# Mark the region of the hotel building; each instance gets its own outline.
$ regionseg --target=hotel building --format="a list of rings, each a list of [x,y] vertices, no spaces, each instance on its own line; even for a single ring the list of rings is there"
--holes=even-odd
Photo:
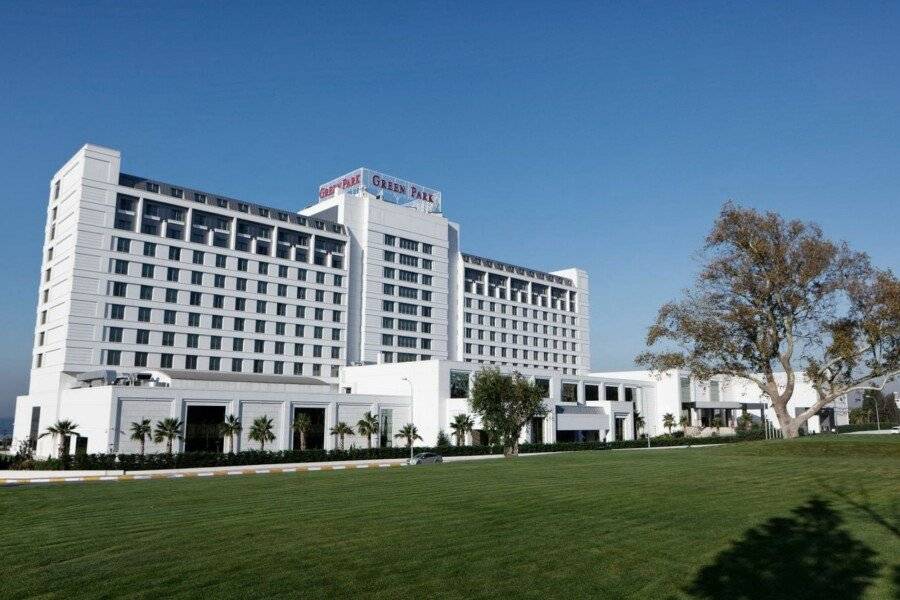
[[[315,202],[296,213],[123,172],[119,151],[86,144],[50,179],[29,393],[17,399],[14,440],[34,437],[59,418],[70,418],[81,426],[75,448],[97,452],[128,448],[126,430],[131,421],[168,415],[193,423],[214,423],[228,411],[247,419],[260,414],[278,418],[279,448],[292,447],[287,429],[297,410],[315,409],[323,430],[340,420],[353,424],[361,413],[391,404],[398,428],[416,411],[417,393],[397,388],[418,365],[443,363],[441,374],[489,364],[548,380],[548,403],[564,402],[562,395],[583,392],[590,365],[588,276],[580,269],[545,272],[463,253],[460,249],[460,226],[443,216],[441,192],[362,167],[321,186]],[[364,397],[377,386],[360,370],[404,363],[402,378],[387,387],[389,397]],[[415,421],[431,434],[447,427],[449,416],[434,406],[420,409]],[[597,410],[587,438],[616,430],[614,414]],[[52,447],[46,437],[37,444],[41,454]],[[555,440],[556,428],[539,437]],[[207,447],[195,439],[187,449]],[[628,427],[619,426],[621,436],[632,435]]]

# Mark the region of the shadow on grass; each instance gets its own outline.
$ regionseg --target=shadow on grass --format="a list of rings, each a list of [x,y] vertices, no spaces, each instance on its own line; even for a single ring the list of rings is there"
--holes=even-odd
[[[843,520],[827,501],[814,497],[792,511],[791,516],[774,518],[745,532],[744,536],[731,547],[718,555],[713,563],[702,568],[685,592],[697,598],[714,600],[735,599],[819,599],[850,600],[861,598],[878,571],[875,551],[852,537],[843,526]]]

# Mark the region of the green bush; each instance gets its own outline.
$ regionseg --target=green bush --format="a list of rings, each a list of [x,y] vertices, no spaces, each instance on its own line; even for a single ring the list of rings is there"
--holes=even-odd
[[[846,433],[860,431],[878,430],[878,426],[877,423],[862,423],[860,424],[840,425],[836,427],[837,433]],[[889,424],[882,424],[882,429],[888,429],[892,426]]]
[[[78,470],[114,470],[135,471],[180,468],[199,468],[254,465],[359,460],[375,460],[407,458],[410,450],[401,446],[381,448],[353,448],[346,450],[306,450],[264,451],[252,450],[235,453],[194,452],[171,454],[148,454],[143,456],[136,454],[81,454],[71,457],[66,466],[58,458],[41,461],[32,461],[27,465],[18,466],[34,469],[58,470],[66,467]],[[519,445],[520,453],[526,454],[531,453],[600,450],[647,447],[646,439],[610,442],[574,442]],[[683,438],[672,435],[651,439],[652,447],[718,444],[763,439],[762,432],[753,432],[729,437],[707,438]],[[502,446],[476,446],[416,447],[415,452],[436,452],[446,457],[502,454]],[[17,467],[10,456],[0,456],[0,468],[8,469]]]

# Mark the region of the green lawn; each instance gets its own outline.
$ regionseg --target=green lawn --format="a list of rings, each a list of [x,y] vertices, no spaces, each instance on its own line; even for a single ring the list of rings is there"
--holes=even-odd
[[[409,468],[11,488],[0,488],[0,597],[39,597],[334,597],[435,598],[442,597],[689,598],[895,598],[900,588],[900,441],[899,436],[840,436],[787,442],[760,442],[684,450],[584,452]]]

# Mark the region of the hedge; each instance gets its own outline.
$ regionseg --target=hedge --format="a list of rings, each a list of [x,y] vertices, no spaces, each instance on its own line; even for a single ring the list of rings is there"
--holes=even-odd
[[[187,453],[167,454],[79,454],[68,458],[65,465],[58,459],[32,461],[27,465],[15,465],[14,457],[0,455],[0,469],[23,468],[55,470],[69,468],[79,470],[116,470],[133,471],[178,468],[192,468],[335,461],[393,459],[409,457],[409,449],[405,447],[370,448],[357,448],[346,450],[309,450],[261,451],[253,450],[234,453],[191,452]],[[647,447],[646,439],[610,442],[573,442],[520,445],[520,453],[560,452],[636,448]],[[759,431],[735,436],[700,438],[682,438],[671,436],[661,436],[650,440],[652,447],[705,445],[760,440],[764,437]],[[414,452],[435,452],[445,456],[493,455],[502,453],[502,446],[488,446],[415,447]]]
[[[860,424],[840,425],[836,427],[837,433],[845,433],[861,431],[869,431],[878,429],[878,425],[875,423],[866,423],[864,424]],[[881,423],[881,429],[889,429],[894,425],[891,423]]]

